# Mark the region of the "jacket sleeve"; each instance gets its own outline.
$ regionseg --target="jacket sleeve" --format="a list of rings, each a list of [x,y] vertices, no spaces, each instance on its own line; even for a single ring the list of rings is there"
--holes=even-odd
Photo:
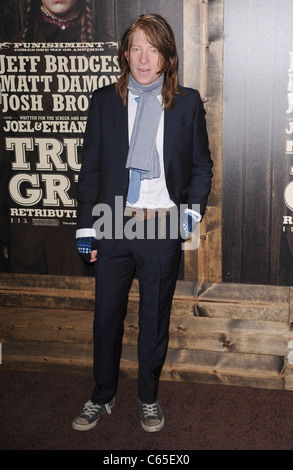
[[[83,153],[81,170],[79,176],[77,194],[77,236],[95,236],[95,232],[93,228],[93,221],[92,210],[98,199],[100,182],[100,167],[99,163],[100,151],[100,112],[98,104],[98,98],[96,93],[94,93],[91,100],[84,139],[83,148]]]
[[[207,201],[207,198],[211,188],[212,168],[213,164],[210,151],[206,125],[205,112],[202,101],[198,92],[196,92],[196,105],[194,119],[193,150],[193,158],[188,201],[188,207],[197,211],[203,216]]]

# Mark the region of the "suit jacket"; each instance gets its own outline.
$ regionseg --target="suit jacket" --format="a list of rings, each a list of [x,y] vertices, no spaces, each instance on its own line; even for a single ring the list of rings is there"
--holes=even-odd
[[[92,210],[96,203],[103,203],[109,205],[113,211],[115,207],[115,196],[122,196],[125,202],[127,194],[129,175],[129,170],[125,168],[129,146],[128,133],[128,110],[117,93],[114,84],[95,91],[92,97],[84,140],[82,169],[79,176],[78,193],[78,216],[77,229],[86,228],[92,228],[94,221]],[[181,93],[177,95],[174,108],[165,110],[164,125],[164,164],[166,183],[172,201],[178,206],[186,203],[191,209],[193,204],[199,204],[201,215],[204,211],[211,184],[212,170],[212,162],[209,149],[204,108],[198,91],[188,88],[180,87]]]

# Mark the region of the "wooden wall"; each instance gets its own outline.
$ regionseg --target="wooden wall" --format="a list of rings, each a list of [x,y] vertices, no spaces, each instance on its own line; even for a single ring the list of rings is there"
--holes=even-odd
[[[290,360],[288,344],[292,339],[291,325],[293,312],[291,304],[293,296],[291,288],[284,286],[255,286],[239,284],[205,283],[178,281],[172,307],[169,349],[162,376],[166,380],[189,381],[260,388],[293,390],[293,366]],[[92,328],[94,301],[94,280],[87,278],[2,274],[0,281],[0,341],[2,345],[2,367],[15,369],[91,373],[92,365]],[[121,364],[121,375],[133,377],[137,376],[138,286],[135,280],[130,292]]]

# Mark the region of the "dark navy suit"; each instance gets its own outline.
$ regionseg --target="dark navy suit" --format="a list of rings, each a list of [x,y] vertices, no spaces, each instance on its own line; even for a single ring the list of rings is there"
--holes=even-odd
[[[167,349],[170,311],[181,248],[181,239],[150,240],[128,239],[124,237],[118,240],[114,239],[101,239],[98,243],[98,258],[95,264],[96,288],[96,305],[94,327],[94,371],[96,385],[92,398],[92,402],[107,403],[112,399],[116,391],[123,333],[123,322],[126,312],[128,291],[136,267],[139,282],[140,294],[138,356],[139,362],[138,391],[141,402],[152,403],[156,400],[160,373],[163,366]],[[94,205],[103,203],[111,207],[113,216],[115,218],[115,197],[122,197],[125,205],[128,190],[129,170],[125,168],[128,150],[128,110],[115,90],[114,84],[94,92],[91,103],[85,136],[83,162],[79,178],[78,195],[78,229],[91,228],[95,220],[92,213]],[[205,121],[205,113],[199,93],[194,89],[180,88],[181,93],[176,95],[175,106],[165,111],[164,120],[164,165],[166,184],[171,199],[177,207],[186,203],[191,209],[193,204],[198,204],[203,215],[211,183],[212,167]]]

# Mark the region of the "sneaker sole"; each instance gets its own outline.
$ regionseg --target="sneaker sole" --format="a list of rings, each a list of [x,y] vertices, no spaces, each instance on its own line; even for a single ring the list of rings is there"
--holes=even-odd
[[[83,425],[81,424],[75,423],[75,421],[72,422],[72,425],[73,429],[81,431],[86,431],[91,429],[96,426],[97,422],[99,421],[100,417],[99,418],[91,423]]]
[[[156,432],[162,429],[164,425],[164,416],[158,425],[153,425],[149,426],[143,423],[143,421],[141,421],[142,427],[145,431],[150,432]]]

